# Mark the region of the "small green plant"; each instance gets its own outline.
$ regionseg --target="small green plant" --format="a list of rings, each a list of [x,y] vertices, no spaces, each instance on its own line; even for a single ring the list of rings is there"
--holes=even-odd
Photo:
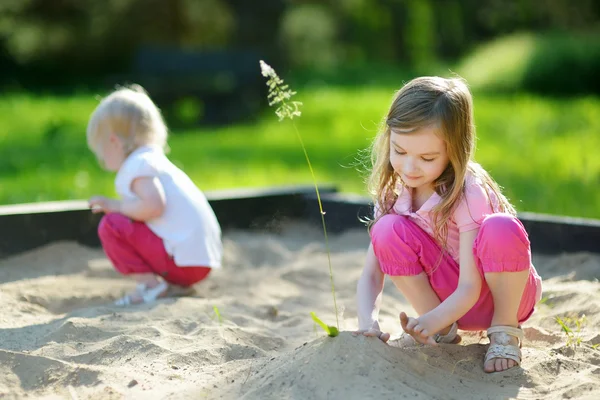
[[[293,126],[303,151],[313,180],[317,198],[321,217],[328,260],[330,281],[336,319],[336,331],[335,335],[331,335],[328,330],[324,328],[330,336],[336,336],[339,331],[339,322],[338,313],[331,260],[328,238],[323,208],[316,179],[309,156],[301,136],[294,122],[294,118],[301,116],[300,106],[301,102],[291,100],[296,93],[290,89],[288,85],[278,76],[274,69],[262,60],[260,60],[261,73],[267,80],[269,106],[276,107],[275,112],[280,121],[289,118]],[[327,326],[318,320],[322,326]],[[313,319],[317,317],[313,314]]]
[[[566,345],[575,348],[581,346],[582,342],[581,331],[586,323],[587,321],[586,316],[582,315],[581,317],[574,318],[570,317],[566,317],[562,318],[558,317],[555,317],[556,322],[560,325],[561,329],[566,333],[567,339]]]
[[[539,300],[539,301],[537,305],[540,306],[538,305],[546,304],[548,302],[549,298],[550,297],[545,296],[543,297]]]
[[[338,328],[334,326],[330,326],[326,324],[320,319],[318,318],[314,312],[311,312],[312,319],[326,332],[328,336],[333,337],[338,336],[339,334],[339,330]]]
[[[223,319],[219,310],[216,305],[214,307],[213,305],[214,315],[216,319],[219,323],[220,324],[222,324],[223,320]]]

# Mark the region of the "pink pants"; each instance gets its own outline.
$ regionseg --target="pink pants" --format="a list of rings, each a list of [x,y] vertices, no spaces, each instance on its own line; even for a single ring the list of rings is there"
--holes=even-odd
[[[204,266],[181,267],[177,266],[172,258],[166,251],[162,239],[152,232],[145,223],[132,220],[120,213],[111,213],[106,215],[101,219],[98,229],[99,238],[106,254],[113,264],[116,270],[123,274],[139,274],[152,273],[160,276],[167,282],[182,286],[190,286],[206,278],[212,269]]]
[[[482,285],[479,300],[466,314],[457,321],[460,329],[467,330],[484,330],[490,327],[494,309],[493,298],[485,279],[485,272],[516,272],[529,269],[529,276],[518,311],[518,322],[525,322],[533,313],[535,305],[541,298],[541,280],[531,262],[530,246],[526,231],[518,219],[508,214],[493,214],[483,220],[472,250],[482,278]],[[389,214],[382,217],[372,228],[371,232],[373,249],[383,273],[393,276],[414,276],[425,272],[434,291],[442,302],[457,289],[459,274],[459,264],[446,252],[440,260],[441,248],[434,239],[406,216]]]

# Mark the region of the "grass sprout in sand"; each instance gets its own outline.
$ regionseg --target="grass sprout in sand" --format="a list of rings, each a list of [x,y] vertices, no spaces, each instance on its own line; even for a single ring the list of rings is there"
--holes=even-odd
[[[336,324],[335,335],[333,330],[326,329],[327,325],[323,323],[312,313],[313,319],[322,326],[329,336],[336,336],[339,331],[339,321],[333,274],[329,244],[325,220],[325,213],[323,210],[322,204],[316,179],[309,156],[301,136],[294,122],[294,118],[301,116],[300,106],[302,102],[292,101],[292,97],[296,94],[277,74],[273,68],[262,60],[260,60],[261,73],[267,80],[269,106],[275,107],[275,113],[281,122],[287,118],[291,121],[303,151],[313,180],[322,222],[328,261],[330,281],[336,319]]]

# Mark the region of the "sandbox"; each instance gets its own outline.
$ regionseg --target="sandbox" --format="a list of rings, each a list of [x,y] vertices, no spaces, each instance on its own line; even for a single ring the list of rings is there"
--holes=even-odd
[[[438,399],[525,398],[600,398],[600,268],[600,222],[522,213],[521,217],[533,241],[534,263],[544,279],[544,297],[535,314],[525,325],[524,367],[487,375],[481,369],[487,340],[477,333],[465,334],[463,344],[434,347],[401,347],[399,311],[415,312],[388,281],[380,320],[384,329],[392,333],[391,345],[348,334],[357,327],[354,295],[370,237],[358,219],[370,212],[365,198],[338,194],[333,187],[321,187],[330,235],[331,254],[339,312],[340,336],[331,339],[315,327],[309,313],[313,311],[330,324],[336,324],[323,234],[313,189],[308,186],[208,193],[209,199],[224,229],[225,267],[197,286],[191,296],[164,298],[153,304],[118,309],[111,302],[134,284],[115,273],[101,251],[95,231],[99,217],[91,214],[83,202],[62,202],[0,207],[0,306],[0,398],[134,399],[363,399],[434,398]],[[570,340],[554,317],[581,322],[580,332],[573,330]]]

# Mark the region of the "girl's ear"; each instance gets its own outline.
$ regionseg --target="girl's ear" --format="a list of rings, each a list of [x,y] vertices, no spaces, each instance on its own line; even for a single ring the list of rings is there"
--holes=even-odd
[[[123,146],[123,142],[120,137],[116,134],[111,132],[109,135],[108,139],[110,144],[112,145]]]

